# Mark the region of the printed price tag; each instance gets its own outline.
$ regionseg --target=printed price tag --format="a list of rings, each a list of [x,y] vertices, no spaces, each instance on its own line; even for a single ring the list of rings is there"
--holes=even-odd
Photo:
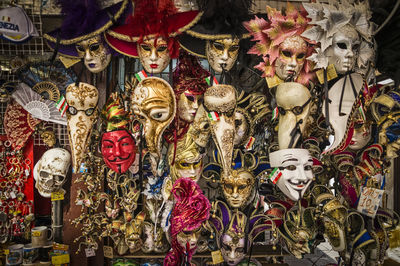
[[[113,248],[110,246],[104,246],[103,249],[104,253],[104,257],[109,258],[113,258]]]
[[[62,191],[58,191],[56,192],[52,192],[51,195],[51,201],[65,200],[64,199],[64,192]]]
[[[40,231],[32,231],[32,236],[36,237],[40,237],[42,234],[42,232]]]
[[[5,249],[4,252],[5,255],[9,255],[10,251],[9,253],[9,249]]]
[[[52,264],[55,265],[59,265],[63,264],[70,263],[70,255],[68,254],[61,254],[63,255],[52,256]]]
[[[360,196],[357,208],[357,211],[361,213],[371,217],[374,218],[383,196],[385,190],[381,190],[373,188],[366,187],[362,187]]]
[[[222,254],[220,250],[215,251],[211,252],[213,264],[217,264],[225,262],[224,261],[224,260],[222,256]]]
[[[85,251],[86,257],[92,257],[96,255],[94,249],[90,248],[86,248]]]

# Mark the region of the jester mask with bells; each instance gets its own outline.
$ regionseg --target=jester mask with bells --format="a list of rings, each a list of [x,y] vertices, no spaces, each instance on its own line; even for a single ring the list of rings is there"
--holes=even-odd
[[[271,178],[281,191],[290,199],[294,201],[297,201],[302,198],[305,192],[310,185],[313,179],[313,171],[312,173],[313,160],[307,149],[284,149],[273,152],[269,154],[270,163],[271,167],[275,168]]]
[[[71,157],[70,153],[66,150],[61,148],[54,148],[47,151],[43,154],[41,158],[36,164],[34,168],[33,174],[35,181],[35,186],[41,196],[48,198],[50,197],[52,192],[55,192],[61,189],[63,184],[67,181],[67,175],[71,162]]]
[[[214,182],[219,180],[224,197],[230,207],[236,209],[243,209],[251,203],[255,198],[257,192],[256,187],[257,178],[261,176],[269,167],[266,156],[257,157],[251,152],[242,153],[240,150],[234,150],[234,159],[228,172],[223,168],[218,151],[215,151],[213,155],[213,162],[210,163],[204,168],[202,176],[208,180],[212,179]]]
[[[365,73],[374,56],[372,34],[372,23],[370,23],[371,13],[367,1],[359,3],[350,3],[351,1],[344,0],[339,3],[330,2],[330,4],[312,3],[304,3],[303,5],[308,13],[308,18],[312,19],[309,23],[313,26],[301,34],[312,41],[320,43],[320,48],[316,48],[316,53],[309,57],[310,60],[316,63],[316,68],[327,68],[328,65],[333,64],[338,74],[344,74],[348,72],[354,72]]]
[[[274,230],[275,226],[272,220],[265,215],[259,214],[254,215],[249,218],[243,213],[237,210],[231,210],[223,201],[217,201],[212,204],[211,216],[208,223],[216,234],[218,249],[219,247],[225,262],[230,266],[238,265],[245,257],[254,239],[262,232]]]
[[[136,87],[133,92],[132,99],[132,109],[134,113],[139,119],[144,126],[144,131],[147,147],[150,154],[154,159],[158,160],[161,155],[161,144],[162,134],[174,118],[176,110],[176,105],[175,96],[172,87],[163,79],[155,77],[149,77],[141,81]]]
[[[288,3],[286,10],[286,16],[274,8],[267,6],[268,21],[262,18],[255,17],[255,19],[243,23],[252,36],[256,43],[247,53],[262,56],[263,61],[255,67],[263,72],[263,77],[265,77],[270,88],[275,86],[284,81],[295,81],[306,85],[313,76],[311,72],[312,68],[310,62],[306,59],[314,52],[313,43],[300,35],[308,28],[308,21],[304,10],[299,11],[292,5]]]
[[[87,83],[80,82],[78,86],[74,83],[69,85],[66,90],[66,95],[65,97],[68,104],[67,115],[67,125],[69,140],[71,147],[73,163],[73,169],[75,173],[80,169],[80,165],[84,156],[87,145],[91,134],[92,128],[98,116],[97,107],[99,94],[97,88]]]
[[[108,167],[118,173],[122,173],[126,172],[135,160],[136,148],[135,141],[131,133],[128,128],[129,118],[129,113],[125,111],[120,99],[117,94],[112,94],[108,100],[101,113],[102,118],[106,123],[106,132],[103,133],[101,141],[101,150],[104,161]]]
[[[279,117],[278,142],[280,149],[295,148],[301,138],[307,123],[308,118],[312,101],[311,95],[308,89],[300,83],[290,82],[286,82],[278,85],[276,91],[276,102],[278,107]]]
[[[235,117],[236,101],[237,97],[235,88],[229,85],[218,84],[208,88],[204,95],[204,108],[208,113],[210,120],[210,126],[213,139],[218,149],[221,159],[223,168],[227,175],[231,168],[232,157],[235,133]]]

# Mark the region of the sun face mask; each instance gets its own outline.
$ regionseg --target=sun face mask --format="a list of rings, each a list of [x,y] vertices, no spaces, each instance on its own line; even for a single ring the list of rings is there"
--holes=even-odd
[[[206,56],[208,61],[210,65],[217,73],[222,73],[224,69],[224,71],[229,71],[234,65],[238,56],[239,50],[239,39],[226,38],[224,39],[220,39],[212,41],[206,41]]]
[[[66,100],[69,106],[67,110],[67,129],[72,153],[73,169],[75,173],[79,170],[81,161],[82,161],[92,130],[92,128],[97,118],[98,114],[96,109],[98,101],[98,92],[97,88],[89,84],[80,82],[77,87],[74,83],[69,85],[66,90]]]
[[[275,62],[275,74],[282,80],[286,80],[289,78],[296,80],[299,74],[303,67],[306,57],[308,47],[306,41],[301,37],[296,35],[285,39],[279,46],[279,56]]]
[[[168,49],[167,42],[163,38],[159,38],[156,40],[153,38],[149,38],[140,43],[137,44],[137,49],[140,60],[141,63],[146,72],[155,74],[160,73],[167,67],[171,59]]]
[[[305,128],[310,110],[311,100],[311,94],[307,88],[299,83],[292,82],[280,83],[276,90],[276,98],[279,114],[279,122],[278,137],[279,149],[283,149],[296,147],[296,145],[303,133]]]
[[[87,40],[82,41],[76,44],[76,49],[79,57],[84,59],[84,63],[86,67],[90,72],[94,73],[98,73],[102,71],[107,67],[111,60],[111,55],[107,48],[104,45],[99,35],[94,37]]]
[[[165,129],[171,122],[175,114],[176,105],[174,93],[170,85],[163,79],[155,77],[151,77],[143,80],[136,86],[132,96],[132,109],[135,115],[137,116],[144,126],[145,137],[147,146],[149,151],[154,157],[159,158],[160,156],[160,144],[162,135]]]
[[[307,149],[284,149],[273,152],[269,155],[271,167],[276,167],[282,174],[278,180],[276,184],[283,193],[290,199],[296,201],[302,198],[305,192],[311,183],[313,179],[313,175],[312,170],[313,162],[312,158],[309,153]]]
[[[249,172],[245,170],[232,170],[229,176],[224,176],[223,174],[221,181],[223,193],[226,200],[229,206],[233,208],[241,208],[247,206],[251,200],[253,200],[255,193],[254,187],[255,181],[255,177]]]
[[[226,175],[231,168],[232,157],[235,133],[235,120],[236,96],[236,92],[235,88],[229,85],[223,85],[219,84],[208,88],[204,95],[204,107],[207,112],[210,119],[211,130],[214,141],[217,147],[222,160],[223,169]]]

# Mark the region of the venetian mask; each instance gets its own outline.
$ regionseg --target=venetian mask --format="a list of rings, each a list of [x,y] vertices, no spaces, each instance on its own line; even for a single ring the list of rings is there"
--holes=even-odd
[[[163,38],[159,38],[155,40],[154,38],[144,39],[142,43],[137,43],[137,49],[140,60],[141,63],[146,72],[155,74],[160,73],[166,68],[171,60],[167,43]]]
[[[352,138],[348,147],[351,150],[356,151],[360,150],[368,144],[371,139],[372,129],[372,124],[369,122],[363,120],[362,118],[356,117],[356,118],[353,125],[354,130]]]
[[[101,150],[105,164],[113,170],[118,173],[122,173],[126,172],[135,160],[136,151],[136,147],[134,139],[130,133],[126,130],[118,130],[114,131],[108,132],[103,133],[101,144]]]
[[[250,118],[246,111],[240,108],[237,108],[235,114],[235,123],[236,131],[234,139],[234,143],[235,147],[237,147],[245,142],[250,136],[250,130],[251,132],[250,125]]]
[[[99,95],[97,88],[89,84],[80,82],[78,86],[74,83],[69,85],[66,90],[66,100],[69,106],[67,110],[67,126],[70,146],[72,151],[73,167],[75,173],[80,169],[80,165],[84,155],[92,130],[92,128],[97,118],[98,114],[96,109]]]
[[[276,182],[276,184],[283,193],[290,199],[296,201],[303,197],[304,193],[310,185],[313,178],[313,174],[312,172],[313,160],[307,149],[283,149],[270,153],[269,157],[271,167],[276,167],[280,171],[281,175]]]
[[[229,71],[234,65],[238,56],[239,50],[239,40],[235,38],[236,39],[228,38],[220,39],[212,41],[207,41],[206,46],[206,53],[207,59],[210,65],[217,73],[221,73],[224,71]]]
[[[295,35],[285,39],[280,45],[279,48],[279,56],[275,62],[275,73],[279,78],[283,80],[287,80],[288,78],[293,77],[293,80],[296,80],[302,68],[306,59],[307,48],[307,44],[302,37]]]
[[[305,129],[308,116],[310,111],[311,99],[311,95],[308,89],[300,83],[290,82],[286,82],[278,85],[276,91],[276,98],[279,114],[279,122],[278,137],[279,149],[283,149],[296,147],[296,145]]]
[[[177,235],[177,241],[184,251],[185,250],[187,249],[187,243],[188,245],[190,250],[196,249],[198,240],[201,234],[201,230],[202,228],[200,225],[200,227],[194,230],[190,231],[184,230],[180,231]]]
[[[235,88],[229,85],[215,85],[208,88],[204,95],[204,107],[210,117],[210,121],[212,136],[220,154],[223,168],[223,170],[227,176],[227,174],[231,168],[232,157],[235,132],[235,120],[236,96]]]
[[[328,63],[334,65],[337,73],[343,74],[354,69],[360,46],[360,37],[356,30],[350,25],[345,25],[333,35],[332,44],[326,51],[325,54],[328,58]]]
[[[164,131],[174,118],[175,114],[176,105],[174,92],[169,84],[165,80],[155,77],[150,77],[141,81],[134,90],[132,97],[132,109],[134,113],[139,119],[144,126],[144,132],[149,153],[158,159],[160,156],[160,150],[161,138]]]
[[[198,7],[196,1],[192,0],[174,0],[174,4],[178,11],[179,12],[185,12],[193,10],[198,10]]]
[[[200,105],[200,106],[197,111],[196,115],[193,122],[190,126],[193,132],[192,136],[196,144],[201,147],[206,147],[210,137],[211,132],[210,127],[210,120],[208,117],[207,112],[204,107],[204,105]]]
[[[61,148],[54,148],[45,152],[39,161],[35,165],[33,173],[35,181],[36,181],[35,186],[41,196],[48,198],[50,197],[52,192],[59,191],[62,187],[62,186],[66,181],[67,174],[71,163],[71,157],[70,153],[66,150]]]
[[[229,206],[233,208],[242,208],[246,207],[255,196],[255,178],[249,171],[243,170],[231,170],[231,173],[228,175],[222,175],[221,183],[224,196]]]
[[[184,121],[189,123],[193,122],[197,111],[201,102],[203,96],[201,95],[197,95],[191,94],[188,90],[179,95],[177,104],[178,106],[178,114],[180,119]]]
[[[111,60],[111,54],[108,50],[104,45],[101,39],[100,34],[94,37],[87,40],[82,41],[76,44],[76,49],[79,57],[84,59],[84,63],[86,67],[90,72],[94,73],[98,73],[102,71],[107,67]]]
[[[135,219],[130,222],[126,224],[126,241],[128,245],[130,252],[132,253],[136,252],[141,249],[141,247],[143,244],[141,237],[143,229],[143,224],[145,216],[143,212],[140,212],[135,218]]]
[[[391,115],[391,117],[387,119],[381,124],[381,128],[378,137],[379,135],[379,143],[382,145],[386,147],[386,157],[392,159],[398,157],[398,152],[400,149],[400,121],[398,113]]]

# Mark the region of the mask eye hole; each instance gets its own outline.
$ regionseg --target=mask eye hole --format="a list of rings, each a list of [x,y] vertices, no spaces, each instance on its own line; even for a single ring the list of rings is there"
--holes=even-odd
[[[304,168],[304,170],[308,171],[312,170],[312,166],[310,165],[305,165]]]
[[[157,48],[157,52],[163,52],[167,50],[167,46],[160,46]]]
[[[95,109],[96,108],[90,108],[86,110],[85,113],[87,116],[90,116],[94,113]]]
[[[291,57],[292,55],[292,53],[291,52],[286,50],[282,50],[282,54],[286,57]]]
[[[151,50],[150,46],[149,46],[145,44],[141,44],[140,46],[142,50],[143,49],[145,51],[149,51],[147,52],[151,51]]]
[[[47,178],[49,175],[50,174],[44,171],[42,171],[41,170],[40,175],[42,178]]]
[[[220,43],[216,42],[212,42],[214,43],[212,44],[213,46],[216,50],[223,51],[224,50],[224,46]]]
[[[238,187],[238,191],[241,191],[245,189],[247,187],[245,185],[241,185]]]
[[[77,113],[77,109],[74,107],[73,106],[69,106],[67,110],[69,114],[74,115],[78,114]]]
[[[237,247],[236,252],[240,253],[244,253],[244,248],[238,248]]]
[[[342,49],[346,50],[347,48],[347,44],[343,42],[339,42],[338,44],[337,42],[337,46],[341,49]]]
[[[100,47],[101,46],[97,43],[90,45],[90,51],[94,52],[98,50],[99,50]]]
[[[353,51],[358,51],[360,47],[360,44],[356,43],[358,44],[354,44],[352,48]]]
[[[77,51],[81,52],[85,52],[85,50],[82,46],[78,45],[76,45],[76,47]]]
[[[297,59],[302,59],[306,56],[305,55],[304,53],[300,53],[297,57]]]
[[[240,119],[236,119],[235,122],[235,126],[238,127],[242,125],[242,120]]]
[[[232,193],[233,191],[233,186],[229,184],[225,184],[224,186],[226,191],[229,193]]]
[[[163,110],[157,109],[150,111],[150,117],[155,120],[159,121],[163,121],[167,120],[168,116],[168,112]]]
[[[238,45],[234,45],[229,48],[229,52],[235,52],[239,50],[239,46]]]
[[[195,97],[191,95],[186,95],[186,97],[189,101],[194,102],[195,101]]]
[[[297,106],[293,108],[292,111],[295,115],[300,115],[303,111],[303,107],[301,106]]]
[[[294,165],[289,165],[284,167],[286,168],[284,169],[291,171],[293,171],[297,169],[298,168]]]

